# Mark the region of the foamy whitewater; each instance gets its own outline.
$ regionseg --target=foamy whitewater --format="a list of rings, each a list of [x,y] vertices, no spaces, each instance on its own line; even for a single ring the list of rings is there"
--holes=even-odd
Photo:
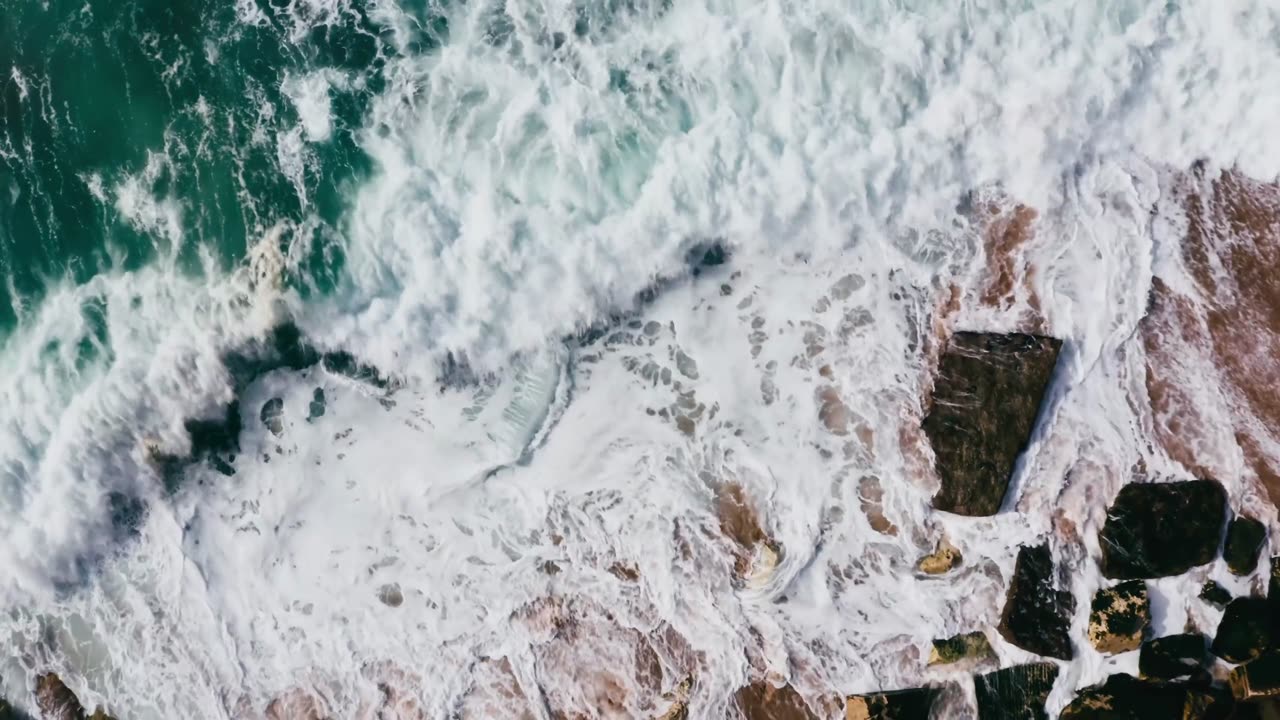
[[[923,668],[930,640],[995,624],[1018,545],[1048,538],[1081,599],[1101,585],[1096,538],[1108,501],[1139,463],[1155,475],[1186,476],[1154,442],[1138,328],[1155,272],[1177,283],[1180,206],[1165,203],[1171,175],[1199,158],[1267,180],[1279,174],[1280,7],[1268,2],[838,2],[834,0],[512,1],[431,7],[449,19],[446,44],[418,52],[425,10],[386,0],[369,11],[396,52],[359,137],[376,171],[350,193],[342,230],[346,273],[335,293],[305,300],[281,281],[304,256],[305,228],[266,216],[249,261],[215,281],[197,280],[164,256],[143,268],[55,286],[0,349],[0,579],[3,695],[28,706],[34,673],[53,668],[85,700],[130,720],[264,718],[272,701],[307,696],[331,718],[660,717],[668,700],[687,695],[690,718],[729,718],[733,690],[761,675],[787,679],[806,698],[914,686],[952,671]],[[906,429],[919,427],[941,329],[1024,330],[1031,289],[1046,333],[1066,340],[1047,409],[999,516],[967,519],[930,510],[935,480]],[[268,372],[239,394],[243,426],[231,476],[198,462],[170,494],[149,457],[189,448],[184,419],[214,416],[235,394],[221,357],[289,318],[322,349],[347,350],[395,380],[384,388],[316,367]],[[1027,283],[1007,309],[977,302],[988,257],[964,200],[973,190],[1038,210]],[[306,207],[309,155],[333,137],[332,101],[366,83],[359,74],[321,68],[285,81],[301,121],[293,131],[264,137]],[[167,246],[183,244],[185,208],[163,196],[145,166],[129,182],[97,187],[102,206]],[[1257,582],[1212,566],[1151,583],[1156,634],[1215,625],[1218,611],[1189,602],[1209,575],[1237,593]],[[742,582],[716,510],[724,484],[739,485],[781,553],[755,559]],[[1081,642],[1048,701],[1055,713],[1077,689],[1137,664],[1133,653],[1108,659]],[[347,0],[295,0],[287,15],[294,37],[348,13]],[[964,551],[964,569],[943,578],[917,574],[912,566],[944,535]],[[1234,503],[1280,530],[1264,492],[1236,476],[1221,477]],[[730,252],[726,263],[689,273],[689,259],[717,241]],[[146,506],[135,535],[112,520],[123,497]],[[265,427],[258,410],[273,397],[284,401],[280,435]],[[893,533],[872,529],[870,477]],[[463,381],[440,382],[445,357],[466,361]],[[236,3],[242,24],[269,22],[255,2]],[[997,641],[1003,664],[1032,656]],[[1074,634],[1082,638],[1089,603],[1078,600]],[[959,310],[941,310],[954,285]]]

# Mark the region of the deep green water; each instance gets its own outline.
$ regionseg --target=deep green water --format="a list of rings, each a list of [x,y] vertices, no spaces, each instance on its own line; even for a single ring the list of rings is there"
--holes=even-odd
[[[222,0],[50,0],[4,0],[0,5],[0,291],[0,338],[35,309],[51,283],[82,282],[103,271],[128,271],[150,262],[172,263],[181,273],[226,272],[265,230],[280,221],[303,223],[311,237],[302,271],[286,279],[304,294],[331,289],[341,269],[339,226],[349,186],[371,170],[357,138],[369,99],[381,89],[387,46],[361,7],[348,8],[326,25],[308,27],[315,19],[303,7],[258,1],[257,8],[268,20],[255,26],[237,20],[236,4]],[[333,132],[327,143],[307,143],[302,196],[280,166],[278,137],[298,127],[298,112],[280,88],[287,76],[328,68],[359,79],[362,89],[331,92]],[[118,190],[132,176],[156,199],[177,203],[181,215],[180,234],[132,225],[117,208]]]

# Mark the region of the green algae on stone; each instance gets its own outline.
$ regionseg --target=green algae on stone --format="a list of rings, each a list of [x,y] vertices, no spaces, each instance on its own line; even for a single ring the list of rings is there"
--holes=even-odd
[[[928,665],[940,665],[949,664],[968,659],[986,659],[994,657],[994,652],[985,634],[979,631],[975,631],[943,639],[933,639]]]

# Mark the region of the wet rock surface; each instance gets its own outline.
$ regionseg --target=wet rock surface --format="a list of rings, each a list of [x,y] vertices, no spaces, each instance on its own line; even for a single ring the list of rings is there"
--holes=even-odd
[[[846,699],[846,720],[928,720],[938,693],[935,688],[917,688],[902,690],[851,696]]]
[[[1059,720],[1154,720],[1159,717],[1174,720],[1199,720],[1219,716],[1220,704],[1230,705],[1230,697],[1188,684],[1139,679],[1128,675],[1110,675],[1103,684],[1083,689],[1062,711]]]
[[[933,640],[928,665],[940,665],[949,664],[966,660],[980,660],[994,657],[994,653],[988,640],[982,632],[975,631],[944,639]]]
[[[1045,703],[1059,672],[1058,665],[1050,662],[1042,662],[1011,667],[974,677],[978,720],[1046,720]]]
[[[1088,628],[1088,640],[1100,653],[1113,654],[1139,649],[1150,620],[1150,604],[1145,582],[1135,580],[1121,583],[1115,586],[1099,590],[1095,595],[1092,602]]]
[[[276,397],[266,401],[261,408],[259,415],[260,420],[272,434],[278,437],[283,434],[283,402],[282,398]]]
[[[1109,509],[1104,526],[1099,535],[1102,572],[1107,578],[1120,579],[1157,578],[1181,574],[1196,566],[1207,564],[1214,559],[1226,519],[1226,491],[1215,480],[1163,483],[1130,483],[1122,488]]]
[[[1255,659],[1234,669],[1230,676],[1230,686],[1235,697],[1240,700],[1256,700],[1260,698],[1271,698],[1280,697],[1280,650],[1271,650]]]
[[[1055,588],[1056,573],[1048,544],[1031,547],[1023,547],[1019,550],[998,629],[1001,635],[1012,644],[1037,654],[1067,660],[1073,657],[1070,633],[1071,616],[1074,612],[1075,601],[1070,592]]]
[[[1232,599],[1232,594],[1215,581],[1209,580],[1204,584],[1198,598],[1210,604],[1223,609]]]
[[[817,715],[812,711],[794,688],[789,685],[776,686],[766,681],[758,681],[739,689],[735,695],[735,702],[744,720],[817,720]]]
[[[1207,654],[1207,638],[1199,633],[1185,633],[1157,638],[1142,645],[1139,657],[1139,671],[1142,677],[1158,679],[1174,679],[1196,675],[1203,669]]]
[[[1265,526],[1258,520],[1245,516],[1237,516],[1230,522],[1223,550],[1223,557],[1230,571],[1236,575],[1248,575],[1256,568],[1260,553],[1266,537]]]
[[[58,675],[51,673],[46,673],[37,677],[34,693],[42,720],[115,720],[101,708],[96,709],[92,715],[88,714],[73,691],[68,688]],[[10,709],[14,718],[22,717]],[[0,719],[5,716],[0,713]]]
[[[1059,339],[1021,334],[997,334],[962,332],[954,334],[939,362],[930,411],[922,426],[935,454],[941,488],[933,499],[934,508],[962,515],[977,516],[994,515],[999,511],[1018,457],[1028,443],[1062,346]]]
[[[1267,648],[1271,641],[1272,619],[1267,599],[1252,597],[1236,598],[1226,607],[1211,647],[1212,652],[1219,657],[1233,663],[1243,663],[1258,657]]]
[[[917,569],[923,573],[933,575],[943,574],[953,569],[964,560],[960,550],[944,538],[938,544],[935,551],[921,558],[917,564]]]

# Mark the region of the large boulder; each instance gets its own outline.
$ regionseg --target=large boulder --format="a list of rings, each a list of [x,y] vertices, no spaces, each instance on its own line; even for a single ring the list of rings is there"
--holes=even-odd
[[[1002,636],[1011,643],[1036,654],[1068,660],[1073,657],[1070,633],[1071,618],[1075,608],[1075,601],[1070,592],[1055,588],[1055,570],[1048,545],[1020,548],[998,628]]]
[[[1156,638],[1142,645],[1139,656],[1139,672],[1142,677],[1147,678],[1171,680],[1200,674],[1204,666],[1207,654],[1207,637],[1197,633],[1185,633]]]
[[[933,450],[942,487],[932,500],[936,509],[969,516],[993,516],[1000,508],[1018,457],[1028,443],[1057,360],[1062,341],[1052,338],[1021,334],[997,334],[962,332],[953,335],[939,362],[929,414],[922,424]]]
[[[1195,566],[1207,564],[1214,559],[1226,519],[1227,493],[1217,481],[1199,480],[1167,483],[1130,483],[1120,490],[1108,512],[1104,526],[1099,535],[1102,571],[1106,577],[1116,579],[1135,579],[1156,578],[1181,574]]]
[[[1252,701],[1262,698],[1280,697],[1280,650],[1271,650],[1251,661],[1235,668],[1230,675],[1230,685],[1236,698],[1240,700]]]
[[[1198,687],[1185,683],[1175,683],[1139,679],[1123,674],[1110,676],[1103,684],[1082,689],[1060,714],[1060,720],[1154,720],[1158,718],[1172,720],[1204,720],[1220,716],[1221,705],[1231,705],[1230,696],[1215,692],[1206,687]]]
[[[1057,664],[1050,662],[1041,662],[1007,668],[974,677],[978,720],[1046,720],[1045,703],[1059,672]]]
[[[1250,575],[1256,567],[1261,549],[1266,538],[1266,530],[1264,524],[1253,518],[1245,516],[1234,517],[1229,526],[1223,550],[1223,557],[1230,571],[1236,575]]]
[[[1244,663],[1259,657],[1271,642],[1272,619],[1267,599],[1253,597],[1244,597],[1233,600],[1226,608],[1211,647],[1212,652],[1219,657],[1233,663]]]
[[[1115,586],[1101,589],[1095,594],[1091,607],[1088,630],[1088,637],[1092,645],[1100,652],[1110,654],[1120,653],[1138,649],[1150,622],[1150,603],[1144,580],[1125,581]]]
[[[846,720],[929,720],[934,702],[938,693],[935,688],[918,688],[851,696],[846,699]]]

